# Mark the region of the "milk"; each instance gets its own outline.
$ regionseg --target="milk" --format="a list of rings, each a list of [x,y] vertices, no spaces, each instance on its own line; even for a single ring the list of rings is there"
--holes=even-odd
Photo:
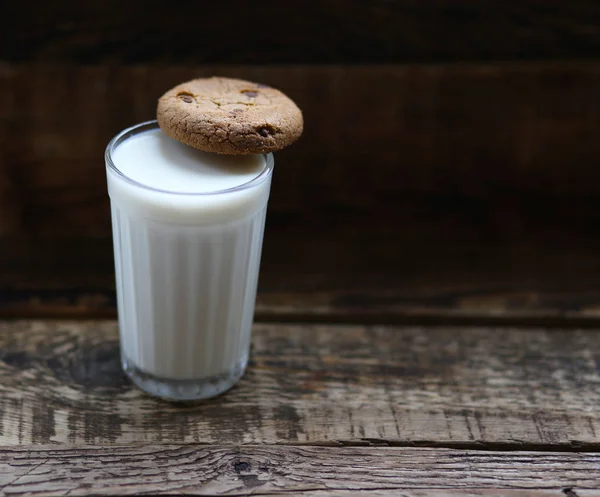
[[[267,202],[273,165],[272,156],[222,156],[198,151],[169,138],[153,122],[140,125],[118,135],[107,148],[107,180],[111,202],[120,336],[124,369],[136,384],[152,394],[181,400],[210,397],[230,388],[243,374],[248,358]]]

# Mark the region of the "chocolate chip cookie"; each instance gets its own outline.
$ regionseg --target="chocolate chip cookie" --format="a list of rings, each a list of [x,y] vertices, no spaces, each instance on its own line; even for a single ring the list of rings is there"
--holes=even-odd
[[[171,137],[183,143],[204,151],[232,155],[242,155],[264,153],[276,151],[288,146],[299,138],[303,129],[303,119],[301,111],[292,100],[278,90],[264,85],[236,79],[213,77],[192,80],[181,84],[166,92],[158,101],[157,120],[162,130]]]

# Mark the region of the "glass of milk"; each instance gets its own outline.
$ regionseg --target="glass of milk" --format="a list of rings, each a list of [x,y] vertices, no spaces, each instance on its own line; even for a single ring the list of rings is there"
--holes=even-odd
[[[228,156],[202,152],[175,141],[162,132],[154,120],[124,130],[109,143],[105,153],[108,189],[111,203],[120,338],[123,369],[136,385],[152,395],[174,400],[195,400],[213,397],[231,388],[243,375],[248,359],[266,211],[274,162],[272,155]]]

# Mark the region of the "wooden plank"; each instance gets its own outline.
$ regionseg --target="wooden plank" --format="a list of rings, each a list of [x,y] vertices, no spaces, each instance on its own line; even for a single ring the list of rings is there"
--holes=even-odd
[[[218,73],[262,81],[281,88],[297,100],[306,115],[306,134],[299,143],[278,154],[271,202],[272,220],[284,229],[301,221],[323,227],[344,218],[371,224],[375,221],[392,229],[397,215],[407,208],[410,214],[437,216],[449,209],[453,217],[469,216],[475,228],[486,229],[486,219],[478,219],[476,212],[496,205],[500,218],[487,227],[489,233],[504,228],[504,221],[510,222],[506,236],[522,235],[527,223],[538,221],[586,230],[597,221],[597,198],[595,186],[600,180],[600,170],[595,165],[600,152],[600,63],[550,63],[534,65],[384,66],[364,67],[242,67],[218,66],[195,68],[148,66],[131,67],[3,66],[0,70],[0,83],[6,103],[0,110],[0,189],[4,194],[0,231],[4,235],[30,234],[58,236],[105,236],[110,234],[103,154],[107,142],[119,129],[154,117],[157,97],[174,84],[191,77]]]
[[[191,3],[177,9],[136,0],[125,3],[109,0],[94,5],[63,0],[49,4],[38,0],[31,2],[30,9],[19,9],[17,5],[9,5],[0,34],[4,60],[17,61],[35,60],[76,61],[80,63],[173,61],[192,64],[213,63],[382,63],[414,61],[444,61],[584,57],[596,57],[600,49],[600,7],[592,0],[572,2],[524,0],[520,1],[492,0],[481,2],[446,0],[397,0],[381,2],[329,0],[325,2],[296,1],[293,5],[275,0],[264,0],[258,5],[240,1]]]
[[[566,230],[561,234],[554,229],[532,224],[522,240],[498,237],[483,238],[480,234],[469,232],[469,227],[453,223],[452,239],[447,237],[449,218],[411,219],[399,217],[397,221],[404,228],[395,235],[375,226],[353,233],[352,226],[334,225],[328,230],[313,226],[309,237],[304,230],[310,227],[299,224],[292,230],[267,227],[257,302],[257,318],[264,321],[376,323],[496,324],[598,327],[600,318],[599,265],[600,242]],[[3,240],[0,244],[0,317],[112,317],[116,316],[111,239],[64,239],[41,237],[21,240]]]
[[[259,309],[263,316],[335,316],[345,320],[354,312],[369,320],[438,316],[562,319],[567,316],[594,317],[599,307],[597,286],[600,212],[596,190],[600,171],[595,165],[600,154],[600,65],[596,63],[551,63],[530,65],[384,66],[360,67],[159,67],[4,65],[0,71],[0,315],[114,315],[113,274],[109,213],[102,159],[104,146],[116,130],[153,116],[156,98],[165,88],[188,77],[218,73],[260,80],[283,88],[304,107],[308,128],[301,142],[278,155],[266,237]]]
[[[513,450],[565,450],[600,451],[600,419],[596,406],[600,374],[595,364],[600,350],[600,332],[568,330],[357,326],[256,324],[249,373],[230,393],[211,401],[182,407],[149,398],[130,385],[120,371],[116,323],[109,321],[11,321],[0,324],[0,445],[173,443],[246,444],[278,443],[320,445],[410,445]]]
[[[217,495],[263,495],[350,496],[361,492],[369,495],[436,496],[474,496],[505,495],[509,497],[539,496],[570,497],[597,495],[600,485],[598,474],[600,454],[462,451],[440,449],[295,447],[291,446],[251,446],[145,445],[128,447],[60,447],[54,446],[7,448],[0,451],[0,495],[24,495],[33,496],[154,494]]]
[[[0,111],[3,143],[0,148],[5,191],[17,202],[11,215],[14,229],[5,233],[27,232],[95,236],[109,233],[103,162],[104,146],[115,133],[126,126],[154,117],[157,96],[177,82],[199,75],[221,74],[251,78],[282,88],[298,101],[306,116],[306,134],[298,144],[279,154],[271,204],[282,223],[297,218],[301,213],[312,214],[311,219],[322,224],[345,214],[367,219],[382,213],[382,205],[392,214],[413,202],[417,192],[438,194],[438,210],[453,202],[456,209],[477,208],[479,204],[499,202],[513,208],[513,216],[524,210],[534,216],[537,198],[525,199],[523,195],[546,194],[546,204],[582,210],[593,205],[599,168],[592,167],[600,153],[597,137],[600,127],[600,64],[566,64],[489,66],[293,67],[284,68],[215,66],[201,69],[169,67],[135,67],[131,68],[7,66],[0,73],[10,105]],[[366,160],[374,174],[363,174]]]

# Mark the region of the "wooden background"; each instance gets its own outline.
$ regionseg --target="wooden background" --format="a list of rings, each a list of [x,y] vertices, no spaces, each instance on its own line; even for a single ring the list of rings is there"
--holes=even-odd
[[[103,0],[92,2],[34,0],[4,4],[0,18],[0,495],[174,494],[351,496],[360,491],[375,496],[598,496],[600,457],[600,333],[600,2],[593,0],[385,0],[165,2]],[[247,78],[277,86],[296,100],[305,113],[305,135],[296,145],[278,154],[267,225],[249,372],[229,393],[209,402],[182,407],[150,398],[127,382],[120,368],[109,210],[103,159],[105,144],[122,128],[153,117],[157,98],[168,88],[188,78],[215,74]]]
[[[298,102],[305,114],[306,133],[299,143],[278,154],[267,226],[257,312],[260,319],[285,319],[391,320],[524,321],[548,324],[575,318],[580,325],[595,323],[600,307],[599,202],[600,168],[600,3],[593,1],[400,1],[196,2],[175,7],[167,2],[34,2],[26,8],[11,1],[0,27],[0,316],[113,316],[115,306],[109,212],[102,151],[111,137],[124,127],[154,117],[156,98],[177,82],[197,76],[217,74],[253,79],[279,87]]]

